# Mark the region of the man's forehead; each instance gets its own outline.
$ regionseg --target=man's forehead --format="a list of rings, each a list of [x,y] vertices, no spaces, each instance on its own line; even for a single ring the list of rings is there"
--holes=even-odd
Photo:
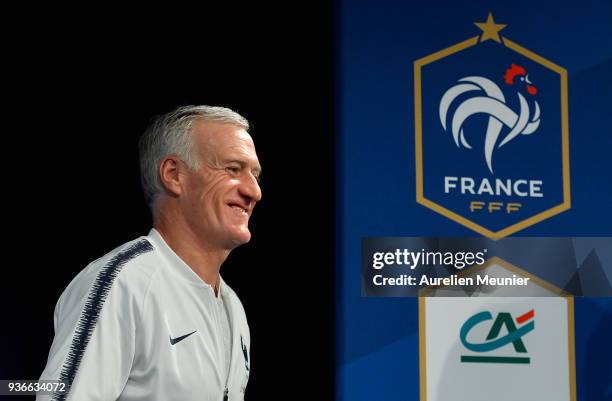
[[[238,125],[229,123],[204,121],[194,121],[192,128],[196,143],[202,152],[207,153],[213,152],[216,157],[223,159],[240,157],[240,158],[257,165],[258,168],[261,168],[258,161],[253,140],[246,130],[242,127]]]

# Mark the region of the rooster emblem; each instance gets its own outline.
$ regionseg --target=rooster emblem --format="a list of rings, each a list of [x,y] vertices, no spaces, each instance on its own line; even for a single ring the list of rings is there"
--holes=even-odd
[[[459,96],[472,91],[479,91],[479,95],[467,99],[458,105],[450,121],[450,128],[455,144],[460,147],[472,148],[466,139],[463,128],[463,124],[471,115],[483,113],[489,116],[485,139],[484,149],[485,159],[490,172],[493,173],[492,159],[494,150],[503,146],[520,134],[527,135],[534,133],[538,129],[540,122],[540,107],[537,100],[533,99],[533,108],[530,108],[529,103],[520,91],[524,89],[531,97],[535,98],[537,90],[530,80],[525,68],[513,63],[506,71],[503,78],[505,83],[516,88],[520,106],[518,114],[507,106],[502,90],[492,81],[486,78],[478,76],[471,76],[460,79],[457,84],[447,90],[440,101],[439,110],[439,116],[443,129],[447,132],[447,114],[451,105]],[[500,135],[505,125],[509,130],[502,140]]]

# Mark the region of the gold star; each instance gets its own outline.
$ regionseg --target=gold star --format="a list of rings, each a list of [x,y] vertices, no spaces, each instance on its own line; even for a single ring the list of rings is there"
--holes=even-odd
[[[495,42],[501,43],[501,38],[500,40],[499,32],[507,26],[506,24],[496,24],[494,20],[491,12],[489,12],[486,22],[475,22],[475,25],[483,31],[481,36],[480,41],[481,42],[491,39],[497,41]]]

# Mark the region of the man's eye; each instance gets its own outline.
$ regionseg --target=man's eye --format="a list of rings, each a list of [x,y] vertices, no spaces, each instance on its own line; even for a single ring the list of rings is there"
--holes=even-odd
[[[227,167],[226,170],[227,171],[233,174],[238,174],[240,171],[240,167],[234,166],[229,166],[231,167]]]

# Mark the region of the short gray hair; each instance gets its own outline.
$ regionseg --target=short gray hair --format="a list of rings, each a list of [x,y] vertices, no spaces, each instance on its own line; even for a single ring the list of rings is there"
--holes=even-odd
[[[142,186],[146,200],[152,210],[157,197],[164,192],[164,187],[161,181],[159,170],[160,163],[168,155],[175,155],[193,169],[199,168],[200,158],[195,151],[191,130],[192,125],[195,120],[199,120],[232,124],[236,125],[248,130],[250,125],[247,120],[239,114],[227,108],[201,105],[195,106],[181,106],[165,115],[157,116],[141,137],[139,143],[139,149],[141,180]]]

